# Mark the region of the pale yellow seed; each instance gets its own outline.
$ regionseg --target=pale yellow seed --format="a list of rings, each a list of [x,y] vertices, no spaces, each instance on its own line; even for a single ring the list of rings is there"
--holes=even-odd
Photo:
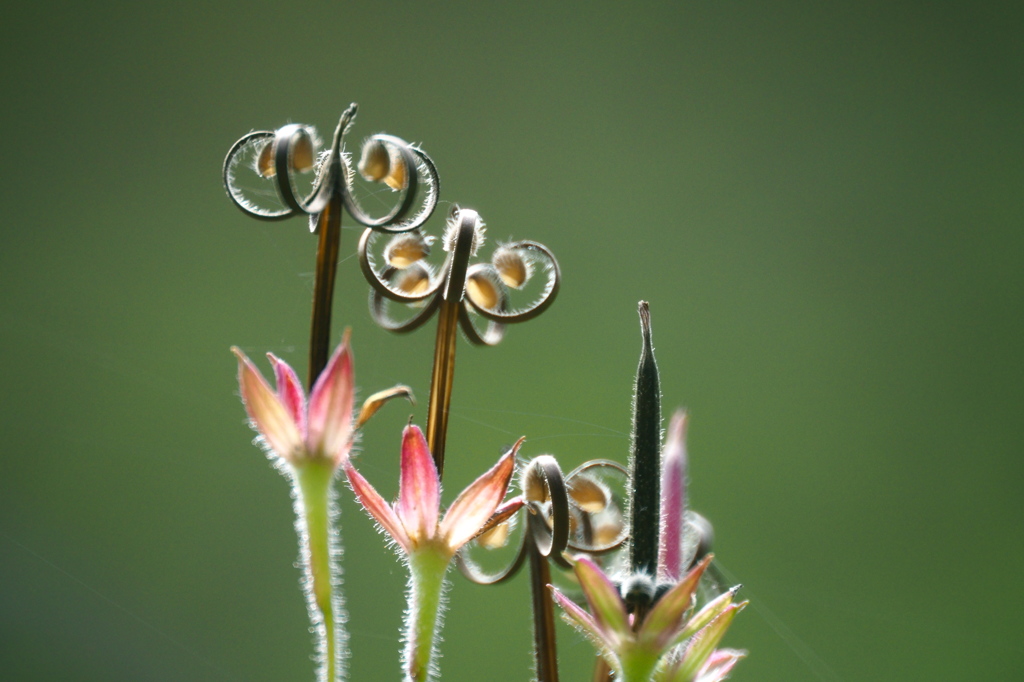
[[[399,269],[404,269],[409,267],[414,263],[429,255],[430,247],[426,238],[421,233],[413,232],[396,235],[392,238],[385,250],[385,258],[390,265]]]
[[[259,154],[256,164],[256,171],[261,177],[270,178],[276,176],[276,169],[274,164],[273,151],[273,145],[269,140],[262,148]]]
[[[308,132],[304,130],[299,132],[298,139],[292,144],[290,164],[292,168],[300,172],[307,172],[313,169],[315,161],[315,157],[313,141]]]
[[[307,172],[313,169],[314,163],[314,151],[312,137],[304,130],[299,132],[299,137],[292,146],[290,164],[292,169],[301,172]],[[256,171],[261,177],[270,178],[277,176],[274,156],[275,152],[274,144],[268,141],[261,149],[256,162]]]
[[[569,482],[568,493],[579,508],[588,513],[598,513],[605,509],[609,501],[609,493],[605,487],[590,477],[577,475]]]
[[[492,528],[478,535],[476,539],[479,545],[487,549],[495,549],[503,546],[507,543],[510,533],[510,525],[507,521],[496,525]]]
[[[405,188],[407,184],[407,169],[406,164],[401,156],[395,155],[390,160],[390,168],[388,174],[383,178],[383,182],[389,186],[392,190],[400,190]]]
[[[363,145],[358,169],[363,178],[369,181],[378,182],[384,179],[390,171],[390,160],[387,148],[380,140],[368,139]]]
[[[489,309],[495,309],[498,305],[501,299],[500,293],[496,282],[483,271],[478,271],[468,276],[466,284],[466,293],[474,304],[482,308]]]
[[[525,499],[529,502],[545,502],[548,498],[547,488],[542,476],[537,467],[530,467],[525,471],[522,485]]]
[[[623,531],[623,527],[621,523],[609,523],[598,526],[593,533],[593,547],[604,547],[612,543],[619,538]]]
[[[415,296],[426,292],[429,287],[430,281],[430,274],[422,265],[414,264],[403,272],[396,285],[397,289],[404,294],[411,296]]]
[[[518,289],[526,283],[531,274],[530,264],[517,249],[499,248],[493,256],[492,262],[502,280],[507,286]]]

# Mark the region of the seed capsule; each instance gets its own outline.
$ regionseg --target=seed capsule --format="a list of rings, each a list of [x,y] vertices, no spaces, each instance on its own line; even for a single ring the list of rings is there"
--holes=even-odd
[[[495,549],[503,546],[507,543],[510,533],[510,526],[509,522],[504,522],[496,525],[492,528],[482,533],[475,538],[479,545],[487,549]]]
[[[504,299],[503,285],[496,273],[492,268],[483,267],[471,272],[467,278],[466,285],[466,293],[472,302],[479,307],[487,309],[496,309]]]
[[[299,172],[307,172],[313,169],[315,160],[314,145],[311,135],[305,129],[300,129],[291,147],[290,167]],[[275,154],[275,146],[269,140],[261,149],[255,164],[257,173],[263,178],[271,178],[276,176]]]
[[[383,178],[383,182],[389,186],[392,190],[400,190],[405,188],[407,184],[407,167],[405,161],[398,153],[393,153],[390,159],[390,168],[388,174]]]
[[[619,523],[608,523],[597,526],[594,530],[593,535],[593,547],[606,547],[610,545],[619,538],[623,530],[623,526],[620,521]]]
[[[430,283],[430,273],[422,264],[414,263],[402,271],[400,276],[396,284],[396,288],[402,293],[411,296],[415,296],[424,293],[428,290]]]
[[[607,507],[610,495],[608,491],[602,484],[587,476],[578,475],[569,480],[568,491],[570,497],[581,510],[590,513],[597,513],[602,511]]]
[[[390,156],[386,146],[380,141],[371,138],[366,140],[363,145],[358,169],[363,178],[369,181],[378,182],[383,180],[388,174],[390,170]]]
[[[527,502],[546,502],[549,498],[547,488],[540,470],[535,464],[526,468],[523,473],[521,486]]]
[[[307,172],[313,169],[315,162],[315,157],[314,146],[312,138],[308,131],[302,129],[295,140],[292,145],[291,152],[290,164],[293,169],[302,172]]]
[[[430,251],[430,240],[418,232],[410,232],[397,235],[391,239],[385,250],[384,255],[389,265],[399,269],[404,269],[409,267],[414,263],[429,255]]]
[[[274,165],[273,150],[273,144],[268,140],[260,152],[256,162],[256,171],[261,177],[270,178],[276,176],[276,170]]]
[[[517,289],[521,288],[528,280],[532,273],[532,263],[524,255],[521,249],[514,249],[504,246],[497,248],[492,259],[492,263],[503,281],[507,286]]]

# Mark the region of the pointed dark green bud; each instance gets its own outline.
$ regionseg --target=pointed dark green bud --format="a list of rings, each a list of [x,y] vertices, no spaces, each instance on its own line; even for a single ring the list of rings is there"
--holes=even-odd
[[[653,351],[649,306],[647,302],[641,300],[639,307],[642,336],[642,348],[636,379],[633,407],[633,426],[630,459],[631,493],[630,514],[631,522],[630,567],[633,573],[642,572],[652,576],[656,575],[659,548],[660,514],[661,395],[659,375]]]

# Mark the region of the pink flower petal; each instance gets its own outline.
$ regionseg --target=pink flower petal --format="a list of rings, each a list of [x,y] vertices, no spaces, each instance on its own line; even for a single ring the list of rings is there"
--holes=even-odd
[[[307,430],[307,445],[312,454],[321,454],[334,459],[336,463],[344,459],[351,444],[352,432],[352,418],[354,399],[354,382],[352,357],[348,345],[348,331],[311,390]]]
[[[575,603],[566,597],[554,586],[549,585],[554,601],[563,609],[565,613],[584,634],[605,647],[612,653],[616,650],[620,642],[616,634],[605,631],[594,619],[591,615]]]
[[[422,431],[417,426],[409,425],[403,431],[399,496],[394,509],[414,543],[433,537],[437,534],[440,499],[440,486],[437,470]]]
[[[687,416],[684,410],[678,410],[672,417],[662,459],[661,496],[661,513],[662,525],[659,562],[659,572],[665,578],[675,581],[680,578],[682,571],[682,552],[683,530],[685,522],[686,498],[687,456],[685,439],[687,422]]]
[[[301,433],[305,434],[306,424],[305,425],[306,416],[305,395],[299,379],[293,369],[285,362],[272,353],[266,353],[275,371],[278,398],[289,412],[297,425]]]
[[[294,463],[302,451],[303,443],[299,428],[289,411],[270,387],[260,373],[240,349],[232,347],[232,352],[238,357],[239,385],[243,402],[256,430],[263,436],[271,450],[281,458]]]
[[[712,653],[696,676],[695,682],[719,682],[725,679],[739,660],[747,656],[745,651],[730,649],[718,649]]]
[[[618,633],[620,637],[626,638],[631,630],[625,606],[615,586],[599,567],[587,557],[578,557],[575,561],[574,569],[592,613],[602,630]]]
[[[640,638],[654,638],[659,649],[663,648],[672,638],[680,624],[681,618],[692,602],[693,594],[705,570],[712,560],[712,556],[708,555],[693,569],[688,573],[686,577],[662,596],[649,613],[645,619],[640,632]]]
[[[522,440],[521,438],[513,448],[500,459],[497,464],[467,487],[452,504],[441,523],[439,533],[453,552],[477,535],[480,530],[499,506],[505,496],[515,465],[515,457]]]
[[[407,553],[413,551],[412,543],[403,526],[401,521],[392,508],[353,466],[349,460],[345,460],[343,464],[350,486],[360,504]]]

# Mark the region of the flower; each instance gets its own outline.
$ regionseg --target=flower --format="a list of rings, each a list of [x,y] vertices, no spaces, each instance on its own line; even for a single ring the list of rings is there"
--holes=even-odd
[[[253,428],[258,431],[266,448],[280,460],[296,468],[313,461],[329,463],[335,468],[348,457],[354,434],[353,422],[354,386],[353,363],[347,333],[312,388],[308,403],[296,373],[287,363],[269,352],[268,356],[274,368],[277,388],[275,392],[247,356],[238,347],[231,347],[238,359],[240,392]]]
[[[351,487],[361,505],[397,543],[407,555],[426,549],[434,550],[449,559],[466,543],[475,537],[496,512],[505,496],[514,469],[515,457],[522,439],[488,471],[467,487],[457,498],[440,521],[440,478],[422,431],[412,424],[403,430],[399,497],[393,505],[389,505],[348,460],[343,465]],[[515,499],[500,508],[500,516],[508,517],[522,505],[522,499]]]
[[[445,575],[456,552],[483,530],[509,517],[523,505],[523,498],[516,498],[501,506],[515,467],[515,457],[523,438],[491,468],[463,491],[440,520],[440,477],[424,436],[419,428],[410,424],[403,431],[399,496],[393,505],[387,503],[347,460],[342,463],[350,486],[363,507],[393,539],[405,555],[409,572],[408,607],[405,615],[403,665],[404,679],[413,682],[423,682],[436,677],[437,644],[445,603]]]
[[[671,667],[662,666],[659,676],[653,679],[677,682],[702,679],[694,676],[686,677],[691,671],[711,674],[718,669],[724,676],[736,661],[726,665],[720,656],[710,663],[707,672],[703,667],[734,616],[746,603],[733,604],[734,590],[728,591],[706,605],[698,612],[687,618],[686,613],[693,605],[695,591],[702,575],[712,559],[709,554],[656,602],[644,616],[630,613],[614,582],[590,559],[579,557],[574,560],[574,570],[589,607],[589,612],[570,600],[555,587],[550,586],[554,599],[564,610],[567,621],[591,639],[617,674],[616,680],[635,681],[651,679],[660,663],[669,663],[680,645],[690,641],[680,659]]]

